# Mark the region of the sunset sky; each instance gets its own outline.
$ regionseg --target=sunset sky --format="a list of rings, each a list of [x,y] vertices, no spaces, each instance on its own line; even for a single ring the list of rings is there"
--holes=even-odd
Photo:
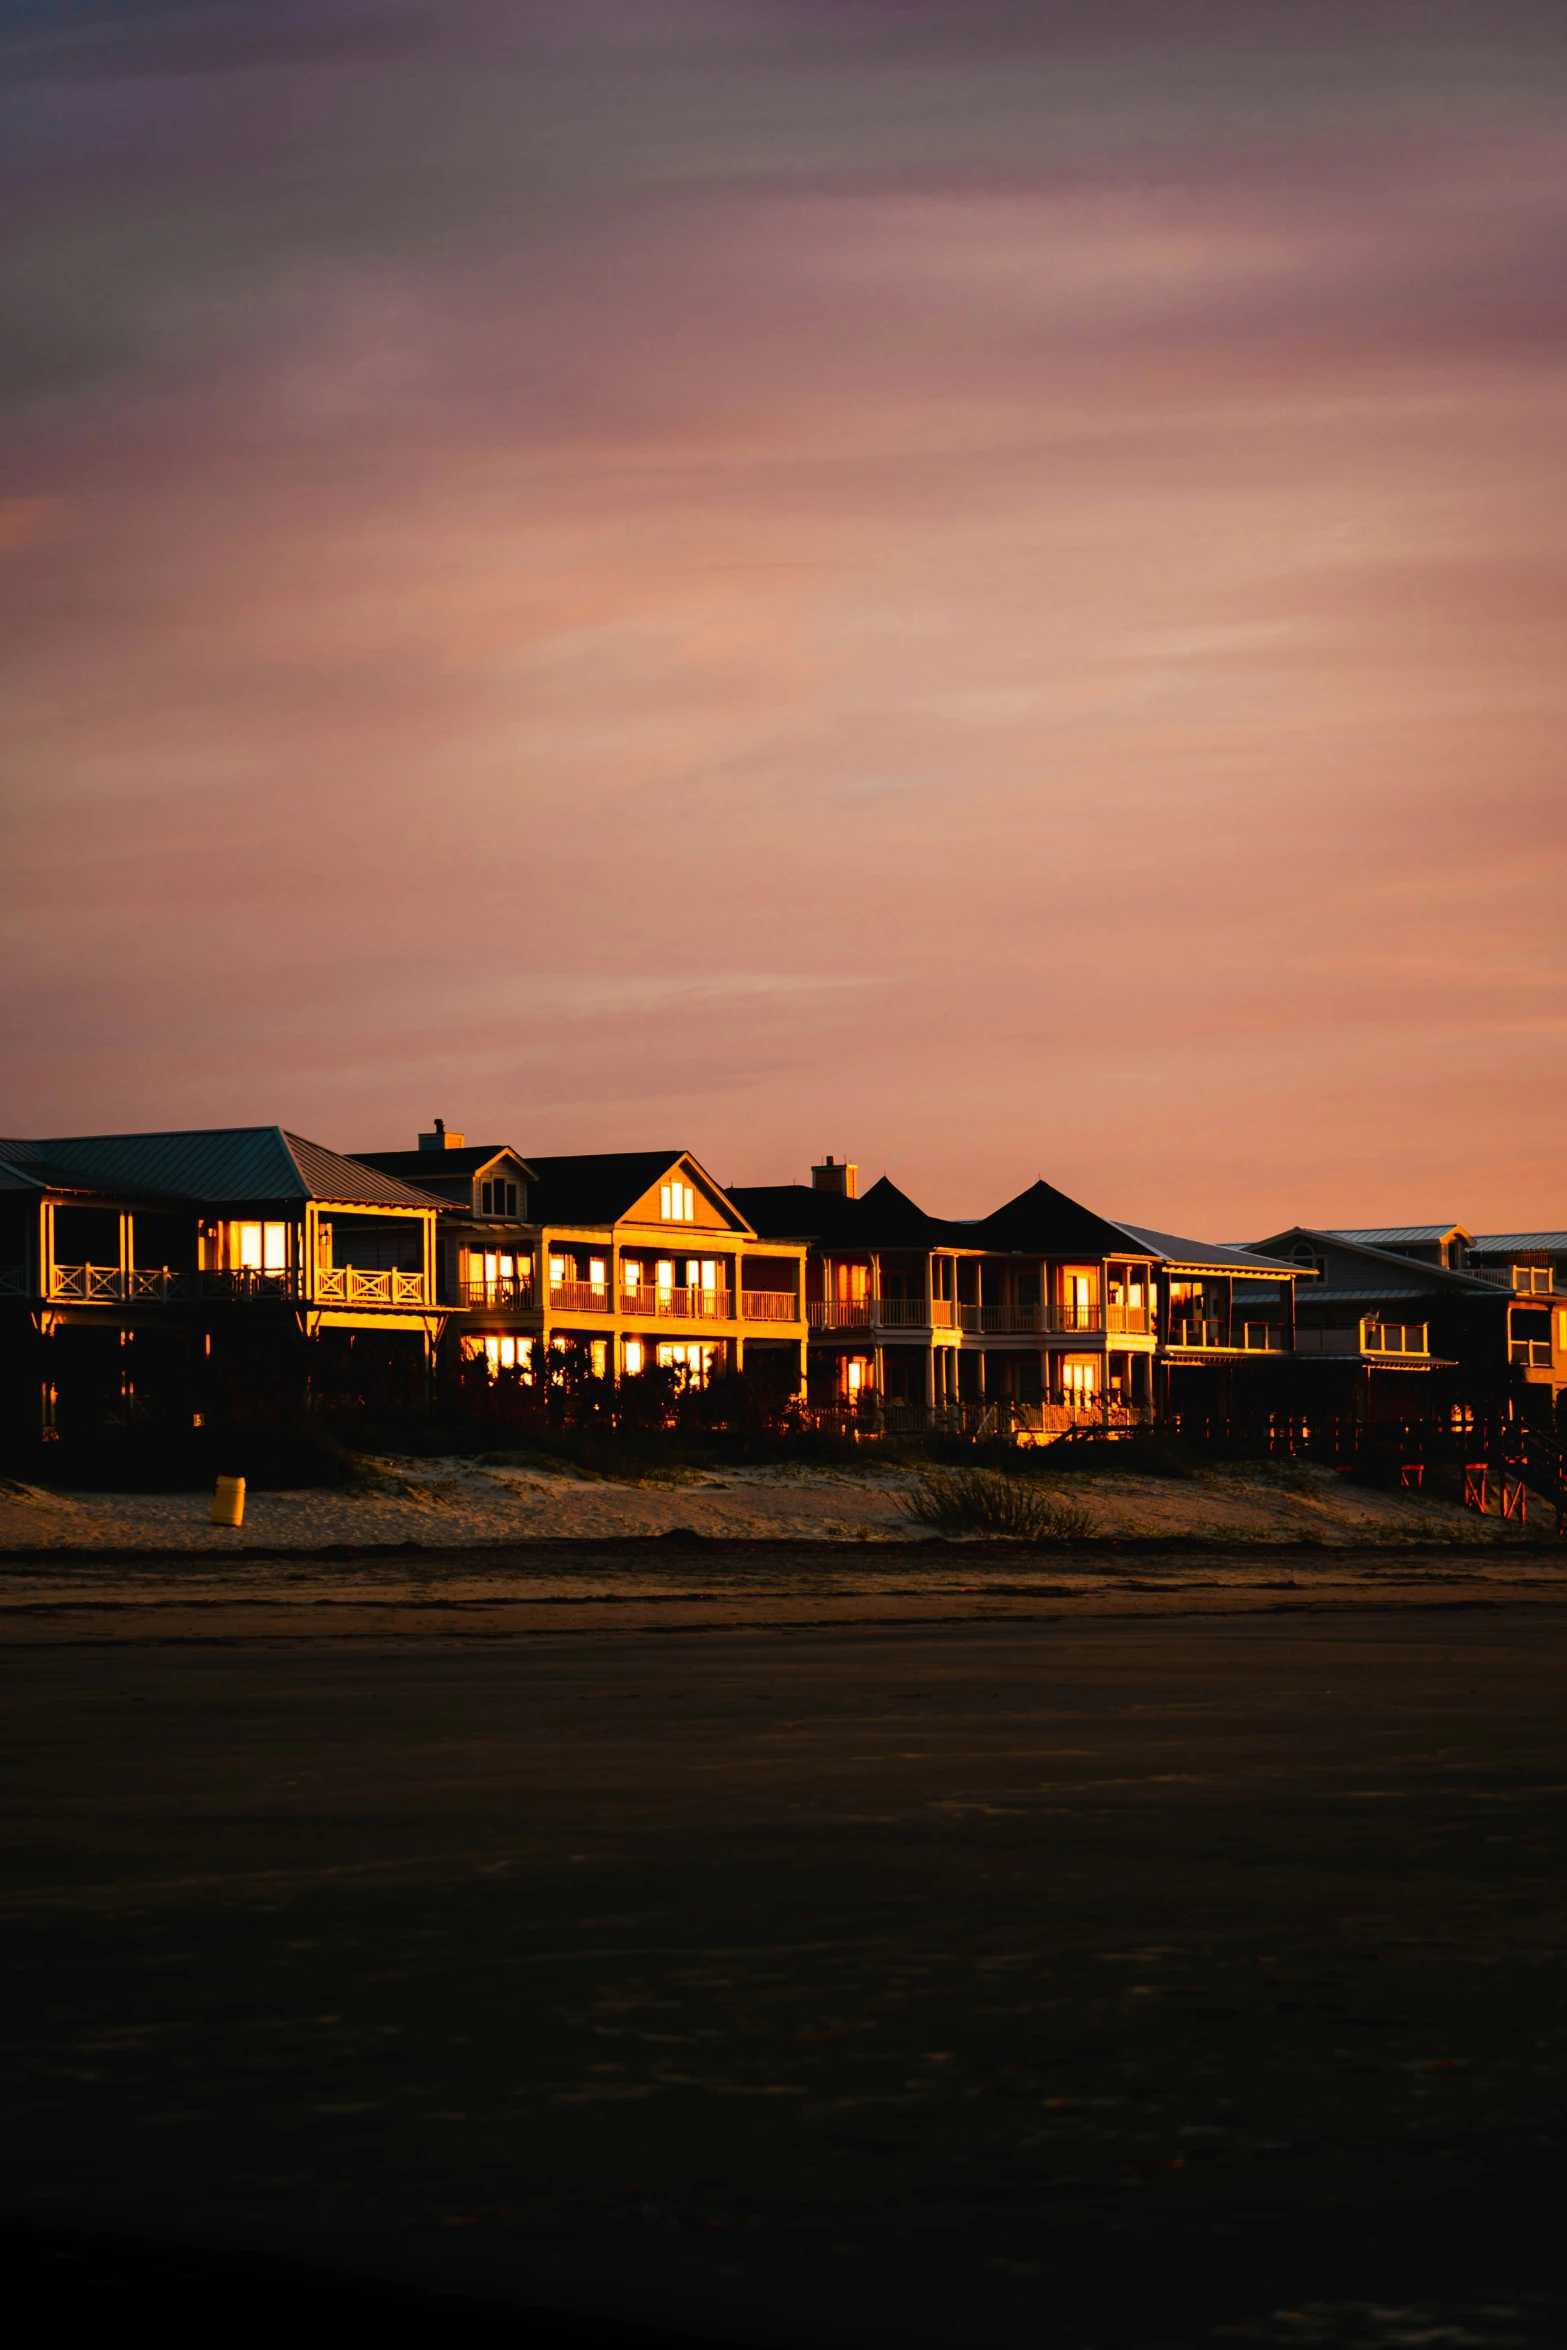
[[[1461,1220],[1478,1230],[1566,1224],[1567,8],[1508,0],[934,3],[911,0],[197,0],[197,5],[0,5],[0,619],[6,964],[0,1129],[17,1134],[276,1121],[341,1149],[405,1148],[432,1118],[527,1152],[690,1146],[722,1181],[790,1181],[830,1149],[954,1216],[981,1213],[1041,1174],[1108,1213],[1226,1240],[1302,1222]]]

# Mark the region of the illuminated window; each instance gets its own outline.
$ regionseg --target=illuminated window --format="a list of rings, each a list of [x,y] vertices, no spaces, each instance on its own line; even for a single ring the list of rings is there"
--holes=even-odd
[[[635,1296],[640,1290],[642,1267],[638,1261],[626,1259],[622,1265],[624,1290],[630,1296]]]
[[[865,1362],[859,1358],[850,1358],[846,1367],[846,1383],[848,1391],[852,1394],[858,1393],[865,1381]]]
[[[695,1197],[691,1187],[679,1182],[660,1186],[660,1213],[663,1221],[695,1221]]]
[[[567,1260],[562,1256],[551,1255],[549,1262],[550,1279],[552,1286],[558,1287],[564,1284],[567,1278]]]
[[[589,1284],[592,1289],[602,1292],[606,1286],[606,1260],[592,1257],[589,1261]]]
[[[714,1345],[694,1342],[677,1342],[658,1345],[656,1352],[659,1367],[674,1369],[683,1385],[696,1386],[706,1384],[714,1353]]]
[[[1063,1398],[1069,1403],[1090,1402],[1097,1392],[1099,1383],[1099,1362],[1093,1358],[1074,1360],[1069,1358],[1063,1361],[1061,1368]]]
[[[230,1268],[255,1272],[280,1273],[286,1269],[288,1261],[288,1227],[285,1223],[237,1222],[228,1226],[228,1259]]]
[[[656,1287],[661,1292],[672,1292],[674,1285],[674,1263],[669,1260],[659,1260],[655,1269]]]
[[[645,1368],[645,1350],[643,1342],[638,1339],[626,1339],[624,1347],[624,1369],[627,1376],[638,1376]]]

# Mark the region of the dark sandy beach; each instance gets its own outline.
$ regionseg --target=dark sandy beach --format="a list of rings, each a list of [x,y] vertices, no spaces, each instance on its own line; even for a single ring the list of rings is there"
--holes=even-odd
[[[581,1609],[479,1592],[483,1637],[455,1637],[426,1592],[378,1592],[344,1639],[346,1562],[251,1562],[269,1591],[150,1603],[145,1585],[23,1595],[20,1562],[6,1572],[5,2032],[12,2118],[0,2187],[17,2260],[78,2311],[150,2311],[174,2330],[325,2320],[470,2338],[567,2339],[532,2310],[735,2343],[1554,2342],[1563,2337],[1556,2257],[1567,2030],[1561,1999],[1567,1608],[1544,1586],[1510,1591],[1449,1559],[1380,1589],[1335,1558],[1317,1589],[1213,1586],[1139,1614],[1106,1575],[1072,1595],[946,1590],[939,1610],[867,1586],[843,1621],[811,1620],[794,1585],[744,1594],[737,1561],[643,1563],[644,1590]],[[1014,1586],[1063,1579],[1014,1559]],[[1199,1585],[1200,1559],[1161,1570]]]

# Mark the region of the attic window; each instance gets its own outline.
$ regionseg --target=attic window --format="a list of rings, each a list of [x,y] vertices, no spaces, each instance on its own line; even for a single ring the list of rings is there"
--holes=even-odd
[[[660,1186],[660,1213],[663,1221],[695,1221],[695,1200],[693,1188],[678,1181]]]
[[[487,1181],[480,1184],[480,1212],[484,1215],[516,1220],[518,1211],[518,1187],[515,1182]]]

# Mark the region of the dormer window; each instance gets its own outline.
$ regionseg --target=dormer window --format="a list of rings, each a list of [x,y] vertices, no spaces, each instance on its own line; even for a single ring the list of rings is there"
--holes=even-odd
[[[515,1182],[495,1181],[483,1181],[479,1186],[481,1214],[516,1221],[518,1213],[518,1186]]]
[[[695,1221],[695,1196],[692,1187],[679,1181],[660,1186],[660,1214],[663,1221]]]

